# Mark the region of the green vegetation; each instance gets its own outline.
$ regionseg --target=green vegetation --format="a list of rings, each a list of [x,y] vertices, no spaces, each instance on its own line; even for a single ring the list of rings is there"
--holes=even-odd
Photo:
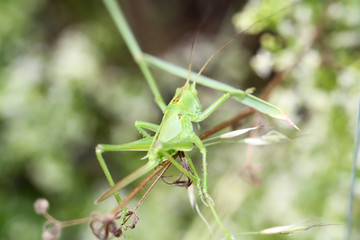
[[[104,6],[100,1],[41,0],[27,1],[14,0],[0,2],[0,149],[2,153],[0,160],[0,239],[40,239],[44,219],[33,211],[34,199],[45,196],[50,202],[50,213],[61,220],[84,217],[95,211],[108,212],[117,204],[114,198],[94,207],[93,202],[108,186],[95,155],[95,146],[100,143],[113,144],[130,142],[141,137],[133,126],[136,119],[160,124],[162,115],[144,78]],[[344,223],[348,196],[355,129],[360,86],[360,30],[359,5],[356,0],[343,2],[325,1],[303,1],[282,10],[279,14],[261,22],[222,51],[207,68],[205,75],[240,89],[256,86],[255,95],[259,96],[275,75],[282,80],[271,92],[267,100],[285,111],[302,131],[294,130],[284,122],[259,114],[241,121],[242,126],[262,125],[260,134],[275,130],[287,136],[290,140],[267,146],[250,146],[239,143],[215,145],[208,148],[209,190],[221,219],[232,233],[252,232],[276,226],[299,224],[299,228],[318,223]],[[186,6],[174,1],[158,6],[149,2],[128,1],[121,4],[143,51],[186,69],[192,42],[197,25],[194,20],[206,18],[194,54],[194,71],[198,70],[215,50],[234,33],[290,4],[290,1],[250,1],[244,6],[228,5],[222,18],[195,11],[195,5]],[[189,205],[186,190],[158,183],[137,211],[140,219],[135,229],[125,232],[132,239],[145,239],[151,235],[153,239],[210,239],[210,234],[205,225]],[[144,164],[143,153],[106,153],[105,158],[114,177],[120,179]],[[236,100],[223,105],[201,125],[198,135],[238,114],[243,106]],[[315,228],[292,236],[291,239],[344,239],[344,225]],[[170,74],[151,68],[166,104],[183,83]],[[95,239],[87,224],[63,229],[61,239]],[[217,91],[199,86],[200,101],[205,108],[222,94]],[[215,236],[223,237],[209,210],[199,201],[201,210],[215,231]],[[359,193],[355,193],[354,226],[360,225]],[[245,235],[238,239],[288,239],[283,235],[259,236]],[[197,169],[201,169],[200,155],[191,153]],[[128,186],[122,193],[125,197],[137,183]],[[217,9],[218,14],[222,8],[210,4],[203,9]],[[351,237],[356,240],[360,235],[359,230],[355,228]],[[178,171],[172,167],[167,175],[178,176]],[[141,196],[137,196],[128,206],[133,207]],[[191,7],[193,15],[186,15]]]

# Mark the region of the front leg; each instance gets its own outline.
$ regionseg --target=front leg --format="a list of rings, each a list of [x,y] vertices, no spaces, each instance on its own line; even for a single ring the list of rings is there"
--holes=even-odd
[[[135,128],[145,137],[150,137],[150,135],[145,129],[155,132],[157,132],[159,127],[159,125],[147,122],[141,121],[136,121],[135,124]]]
[[[194,122],[200,122],[207,118],[210,114],[211,114],[224,102],[230,98],[230,93],[224,93],[222,96],[211,105],[195,118],[191,120]]]
[[[203,175],[203,180],[197,184],[199,190],[200,196],[205,205],[206,205],[211,208],[210,209],[218,224],[224,233],[227,239],[233,239],[230,234],[221,221],[215,209],[213,200],[212,199],[208,193],[207,188],[207,168],[206,153],[206,149],[204,145],[198,136],[194,134],[191,138],[194,143],[199,149],[202,155]]]

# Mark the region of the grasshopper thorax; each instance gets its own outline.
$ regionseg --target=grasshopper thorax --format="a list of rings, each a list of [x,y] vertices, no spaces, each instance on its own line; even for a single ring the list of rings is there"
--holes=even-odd
[[[183,114],[191,116],[197,116],[197,114],[201,113],[201,108],[202,108],[198,98],[197,91],[194,84],[192,84],[186,83],[182,88],[178,88],[175,95],[167,107],[167,110],[171,111],[175,111],[179,113],[179,114]]]

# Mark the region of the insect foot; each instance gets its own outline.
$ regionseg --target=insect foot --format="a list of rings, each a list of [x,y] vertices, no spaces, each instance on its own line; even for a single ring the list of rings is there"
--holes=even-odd
[[[199,182],[197,185],[197,187],[199,192],[200,198],[206,207],[209,207],[208,203],[212,204],[214,207],[214,202],[210,195],[209,195],[207,191],[204,187],[202,183],[203,182]]]

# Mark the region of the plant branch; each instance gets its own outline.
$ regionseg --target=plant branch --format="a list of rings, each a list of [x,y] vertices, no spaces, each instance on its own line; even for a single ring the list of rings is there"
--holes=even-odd
[[[163,169],[166,167],[170,166],[170,162],[168,160],[166,161],[156,169],[145,179],[129,194],[125,200],[120,203],[117,207],[113,209],[111,213],[114,215],[115,215],[131,200],[146,184]]]
[[[116,0],[103,0],[103,2],[110,14],[116,26],[123,38],[133,57],[135,61],[139,66],[155,98],[155,101],[163,112],[166,106],[166,105],[163,99],[155,81],[148,67],[146,62],[143,57],[143,53],[134,36],[129,26],[119,5]]]

